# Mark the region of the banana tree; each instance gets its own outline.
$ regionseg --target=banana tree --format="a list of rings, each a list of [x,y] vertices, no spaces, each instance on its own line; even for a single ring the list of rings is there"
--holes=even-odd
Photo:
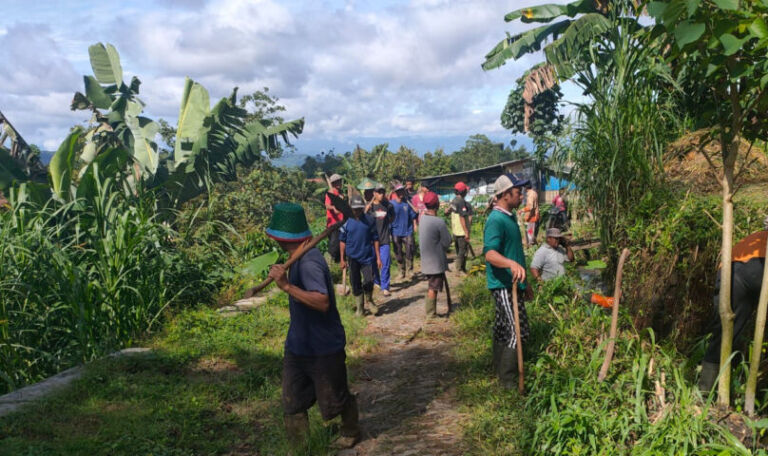
[[[577,0],[567,4],[546,4],[519,9],[508,13],[504,18],[506,22],[519,20],[523,23],[540,23],[544,24],[514,35],[507,34],[486,56],[482,68],[486,70],[498,68],[511,59],[516,60],[528,54],[543,50],[545,57],[545,64],[538,64],[529,70],[524,77],[522,96],[525,102],[524,109],[524,131],[528,131],[534,112],[534,97],[557,86],[558,82],[572,78],[590,59],[585,58],[591,51],[592,42],[614,27],[639,28],[636,17],[641,7],[633,0]]]
[[[187,77],[181,104],[174,151],[168,155],[159,153],[156,139],[161,125],[142,115],[145,105],[138,97],[141,83],[135,75],[128,84],[123,81],[123,72],[118,51],[110,44],[98,43],[88,47],[93,76],[84,76],[84,92],[75,93],[71,106],[72,110],[88,110],[92,112],[91,125],[85,130],[74,129],[53,157],[50,172],[51,184],[57,197],[65,200],[74,196],[86,196],[98,176],[124,178],[134,190],[139,186],[156,191],[162,203],[167,206],[175,206],[203,192],[217,182],[235,180],[238,166],[249,167],[279,145],[280,140],[288,143],[290,135],[297,136],[302,132],[304,120],[300,119],[273,125],[266,125],[258,120],[247,120],[247,111],[236,104],[237,88],[229,97],[223,98],[211,109],[208,90]],[[75,189],[71,188],[74,182],[85,187]]]

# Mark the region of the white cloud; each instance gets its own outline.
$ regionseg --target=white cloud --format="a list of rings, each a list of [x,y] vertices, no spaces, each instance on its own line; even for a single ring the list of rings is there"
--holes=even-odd
[[[47,98],[47,127],[31,126],[32,142],[60,141],[75,116],[67,110],[71,91],[83,89],[78,75],[87,59],[87,46],[95,41],[113,42],[122,54],[124,68],[142,79],[141,95],[150,116],[175,119],[185,75],[202,83],[211,93],[212,102],[239,86],[241,95],[266,86],[289,108],[288,117],[306,117],[305,138],[468,135],[480,132],[501,133],[498,118],[509,90],[523,70],[539,59],[526,57],[499,70],[483,72],[480,67],[484,54],[518,24],[504,24],[503,15],[519,5],[502,5],[492,0],[414,0],[372,4],[352,0],[328,2],[261,0],[194,0],[194,6],[180,0],[164,0],[152,8],[114,6],[111,21],[81,21],[82,29],[63,44],[66,54],[58,50],[54,37],[64,35],[66,22],[43,25],[11,25],[6,36],[0,32],[0,62],[19,61],[27,76],[14,73],[11,95],[19,97],[34,94]],[[21,41],[33,33],[37,51],[29,51]],[[3,44],[13,35],[12,51],[3,51]],[[4,105],[9,95],[3,86],[0,107]],[[72,56],[74,42],[79,48],[78,57]],[[16,118],[30,116],[15,110]]]

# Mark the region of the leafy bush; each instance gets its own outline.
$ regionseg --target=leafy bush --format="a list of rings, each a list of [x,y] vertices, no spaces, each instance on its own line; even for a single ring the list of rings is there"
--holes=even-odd
[[[207,302],[218,284],[209,274],[213,266],[213,257],[202,255],[192,256],[176,248],[177,234],[166,225],[157,220],[149,199],[126,199],[123,193],[114,190],[112,181],[107,180],[96,197],[89,201],[80,200],[58,205],[53,199],[43,208],[15,201],[12,210],[0,213],[0,285],[0,391],[7,391],[132,343],[141,333],[151,328],[161,317],[164,310],[174,303]]]

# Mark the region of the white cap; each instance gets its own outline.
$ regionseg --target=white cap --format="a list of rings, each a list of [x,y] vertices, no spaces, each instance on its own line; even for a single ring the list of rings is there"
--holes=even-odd
[[[514,186],[514,184],[510,178],[507,175],[503,174],[495,181],[493,188],[495,197],[500,195]]]
[[[330,182],[334,182],[338,180],[342,180],[342,176],[341,176],[338,174],[334,174],[330,176],[329,181]]]

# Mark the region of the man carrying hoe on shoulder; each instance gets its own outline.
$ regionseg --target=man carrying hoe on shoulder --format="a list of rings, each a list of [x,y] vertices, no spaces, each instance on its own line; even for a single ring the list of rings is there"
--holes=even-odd
[[[351,448],[359,439],[357,398],[349,392],[345,359],[345,332],[338,313],[330,271],[322,253],[316,248],[312,248],[287,270],[282,264],[273,265],[268,273],[278,287],[289,295],[290,324],[285,343],[282,379],[282,400],[287,438],[292,449],[298,454],[306,453],[309,431],[308,409],[317,401],[324,421],[341,415],[342,422],[339,438],[334,445],[340,448]],[[267,235],[276,240],[289,255],[295,255],[302,243],[312,237],[302,206],[292,203],[276,204],[269,226],[266,231]]]
[[[532,288],[526,283],[525,259],[520,231],[513,211],[522,203],[522,189],[528,180],[518,180],[515,176],[504,174],[494,182],[495,205],[485,224],[483,250],[486,260],[486,272],[487,286],[493,295],[496,306],[493,342],[493,363],[500,382],[504,388],[512,388],[517,370],[517,357],[516,350],[518,339],[515,329],[512,302],[513,285],[518,287],[520,339],[524,341],[528,338],[529,332],[528,321],[524,301],[533,298]]]

